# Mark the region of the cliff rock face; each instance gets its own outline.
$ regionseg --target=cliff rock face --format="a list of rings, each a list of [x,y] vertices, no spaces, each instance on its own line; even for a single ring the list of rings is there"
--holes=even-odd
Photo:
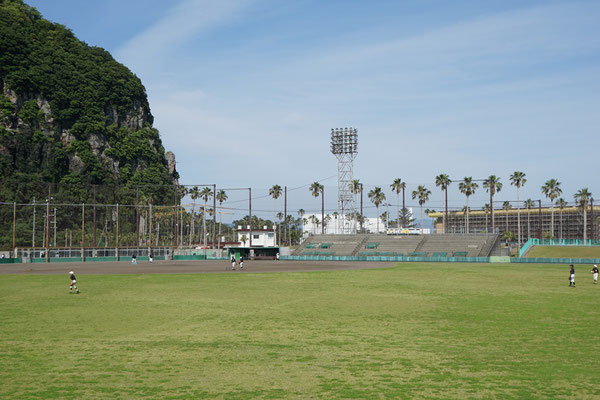
[[[139,79],[124,66],[118,63],[103,49],[91,47],[75,38],[67,28],[43,19],[39,13],[19,0],[3,0],[0,4],[0,148],[0,178],[3,182],[13,180],[54,182],[74,184],[167,185],[176,183],[178,175],[173,165],[169,165],[158,131],[152,127],[153,120],[144,88]]]

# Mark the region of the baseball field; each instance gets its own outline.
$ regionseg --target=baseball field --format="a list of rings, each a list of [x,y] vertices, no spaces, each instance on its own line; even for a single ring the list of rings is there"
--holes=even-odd
[[[353,399],[544,398],[585,399],[600,398],[600,285],[593,285],[589,265],[576,265],[576,289],[568,286],[568,265],[545,265],[430,263],[343,263],[274,261],[246,262],[246,271],[225,271],[227,261],[137,263],[137,267],[126,263],[19,264],[0,266],[0,398],[12,399],[47,398],[74,399],[156,398],[278,399],[283,398]],[[74,270],[81,294],[69,294],[68,271]]]

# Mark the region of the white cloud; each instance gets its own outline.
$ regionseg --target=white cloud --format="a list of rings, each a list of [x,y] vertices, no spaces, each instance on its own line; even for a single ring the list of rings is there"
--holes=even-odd
[[[203,32],[233,19],[238,11],[243,7],[247,0],[184,0],[168,11],[164,17],[142,32],[128,41],[116,51],[116,58],[136,71],[144,71],[150,68],[154,68],[158,64],[163,67],[177,63],[180,46]]]

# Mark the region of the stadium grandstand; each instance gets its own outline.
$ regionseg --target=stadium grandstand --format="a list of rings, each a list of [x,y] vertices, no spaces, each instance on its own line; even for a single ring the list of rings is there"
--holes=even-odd
[[[499,234],[463,235],[444,234],[436,235],[393,235],[358,234],[354,235],[315,235],[308,238],[291,255],[302,256],[396,256],[421,257],[490,257],[499,246]]]

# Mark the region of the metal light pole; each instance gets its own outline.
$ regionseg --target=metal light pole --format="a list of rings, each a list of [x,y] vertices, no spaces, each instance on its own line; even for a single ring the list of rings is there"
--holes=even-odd
[[[330,147],[331,153],[335,155],[338,161],[338,206],[342,223],[342,234],[350,233],[346,226],[346,214],[354,215],[356,211],[353,194],[350,185],[353,179],[353,163],[358,151],[358,130],[352,127],[348,128],[339,128],[331,129],[331,140]]]

